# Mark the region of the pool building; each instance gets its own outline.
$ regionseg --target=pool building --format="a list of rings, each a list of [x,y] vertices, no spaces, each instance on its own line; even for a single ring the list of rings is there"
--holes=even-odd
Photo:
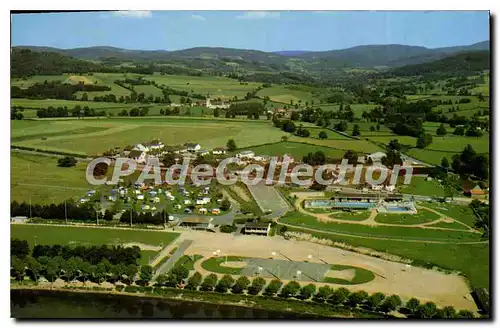
[[[338,194],[328,199],[322,199],[304,200],[304,209],[320,209],[343,210],[368,210],[375,209],[381,213],[398,213],[413,214],[417,213],[414,202],[408,201],[403,201],[402,195],[381,196],[377,195],[351,194]]]

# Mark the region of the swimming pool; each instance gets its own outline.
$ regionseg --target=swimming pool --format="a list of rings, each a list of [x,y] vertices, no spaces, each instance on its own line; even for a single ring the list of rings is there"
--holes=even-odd
[[[389,207],[386,207],[386,210],[389,212],[407,212],[411,211],[411,209],[407,207],[393,206]]]
[[[363,202],[332,202],[332,207],[343,208],[372,208],[376,206],[376,204],[375,203]]]

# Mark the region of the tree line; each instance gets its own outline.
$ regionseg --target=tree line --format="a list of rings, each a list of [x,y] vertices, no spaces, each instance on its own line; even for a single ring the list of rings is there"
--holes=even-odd
[[[11,86],[11,97],[14,98],[43,99],[53,99],[76,100],[76,96],[73,94],[79,91],[87,92],[100,91],[111,91],[110,87],[102,85],[89,84],[85,84],[82,82],[75,84],[62,83],[59,81],[46,81],[43,83],[36,83],[30,86],[26,89],[22,89],[16,86]]]
[[[84,282],[89,281],[100,283],[107,281],[113,283],[120,281],[129,284],[133,283],[139,268],[138,261],[141,255],[140,250],[137,246],[131,247],[114,246],[110,247],[106,245],[98,246],[78,246],[74,247],[58,245],[37,245],[31,250],[26,240],[11,239],[11,277],[17,280],[23,280],[26,276],[37,283],[42,277],[53,283],[56,279],[62,279],[67,282],[78,280]]]

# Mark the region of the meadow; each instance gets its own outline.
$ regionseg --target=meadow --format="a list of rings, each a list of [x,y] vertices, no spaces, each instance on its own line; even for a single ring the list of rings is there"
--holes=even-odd
[[[301,88],[296,86],[286,85],[273,85],[273,86],[260,90],[256,95],[262,98],[268,96],[272,101],[288,105],[299,103],[299,104],[306,104],[306,101],[309,105],[313,102],[318,105],[320,102],[319,98],[313,95],[312,93],[305,91]]]
[[[72,197],[76,200],[83,195],[91,188],[85,177],[87,163],[78,161],[76,166],[67,168],[57,166],[57,158],[55,157],[27,154],[11,151],[11,177],[10,192],[12,201],[27,202],[31,201],[34,204],[42,204],[59,203]]]
[[[154,81],[161,86],[161,85],[165,85],[171,88],[182,91],[186,91],[189,93],[195,93],[205,95],[209,94],[211,98],[215,98],[219,97],[223,99],[231,99],[235,96],[239,98],[244,98],[247,92],[251,92],[263,83],[257,83],[249,82],[245,84],[242,84],[236,80],[228,78],[215,76],[195,76],[165,75],[155,74],[151,76],[143,76],[144,79]]]
[[[44,122],[46,125],[41,124],[40,121],[26,121],[19,125],[13,124],[13,137],[23,136],[28,128],[35,138],[13,143],[22,146],[33,147],[46,150],[62,151],[80,154],[92,154],[101,153],[111,148],[122,147],[159,138],[166,144],[172,145],[183,144],[187,142],[198,142],[205,148],[209,149],[225,146],[228,139],[233,138],[238,146],[243,147],[279,141],[283,134],[266,121],[254,121],[250,123],[242,121],[218,120],[177,119],[168,116],[161,120],[154,118],[142,118],[138,119],[126,118],[62,121],[55,120]],[[106,129],[94,132],[77,134],[73,134],[69,131],[90,127]],[[68,130],[68,135],[59,135],[47,138],[43,141],[40,137],[47,133],[55,133]],[[191,130],[192,126],[196,126],[196,134]],[[35,128],[31,130],[29,126],[32,122]],[[21,128],[25,131],[15,131]]]
[[[258,155],[279,156],[285,154],[289,155],[296,159],[300,159],[309,153],[314,153],[318,151],[324,152],[326,156],[335,158],[339,158],[343,156],[345,152],[344,151],[327,147],[310,144],[306,144],[302,142],[290,142],[280,142],[269,144],[263,145],[259,145],[246,148],[253,151]]]

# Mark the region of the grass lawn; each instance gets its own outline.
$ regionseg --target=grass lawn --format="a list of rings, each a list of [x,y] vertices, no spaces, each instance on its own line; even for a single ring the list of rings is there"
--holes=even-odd
[[[30,245],[40,244],[53,245],[51,244],[70,245],[98,245],[107,244],[107,245],[132,243],[133,242],[146,244],[156,246],[162,245],[164,247],[174,241],[179,235],[179,233],[164,232],[158,231],[117,229],[72,227],[51,226],[31,225],[28,224],[24,225],[11,225],[11,238],[17,238],[27,240]]]
[[[424,202],[422,205],[433,209],[443,214],[459,221],[473,227],[476,221],[476,217],[471,208],[467,206],[445,203],[430,203]]]
[[[407,185],[403,184],[398,184],[398,192],[405,194],[421,195],[428,196],[433,196],[440,197],[444,196],[444,189],[437,180],[434,179],[430,181],[426,181],[424,177],[412,177],[410,184]],[[404,177],[401,177],[400,181],[404,181]]]
[[[189,270],[189,271],[194,270],[194,263],[195,263],[202,258],[203,258],[203,256],[198,254],[196,254],[191,256],[185,255],[184,255],[176,262],[175,266],[182,266]]]
[[[362,221],[367,220],[371,213],[371,211],[354,211],[352,212],[340,212],[332,214],[329,217],[336,219],[344,220],[349,221]]]
[[[428,226],[431,227],[440,227],[445,228],[462,230],[466,230],[467,228],[461,224],[455,221],[449,223],[441,221],[439,222]]]
[[[375,277],[374,273],[368,270],[362,268],[346,265],[341,265],[335,264],[337,265],[332,265],[331,270],[337,271],[350,270],[354,269],[356,273],[352,280],[347,280],[339,278],[325,277],[323,280],[323,282],[338,284],[350,285],[361,284],[366,283],[372,281]]]
[[[355,224],[341,223],[322,223],[312,216],[305,215],[297,212],[290,212],[280,219],[281,222],[290,224],[299,228],[303,227],[321,230],[325,230],[327,232],[347,234],[362,237],[378,237],[391,239],[392,238],[413,240],[426,241],[456,242],[467,241],[478,241],[480,237],[478,234],[464,232],[437,230],[407,227],[377,226],[368,226]]]
[[[416,214],[392,214],[380,213],[376,215],[375,221],[380,223],[397,224],[406,225],[419,224],[433,221],[437,220],[441,217],[435,213],[429,211],[424,209],[418,209]]]
[[[243,269],[244,268],[233,268],[229,267],[221,266],[221,263],[230,262],[232,261],[237,262],[241,262],[245,260],[245,257],[231,256],[221,256],[219,257],[213,257],[202,262],[201,266],[206,270],[211,272],[225,274],[240,275]]]
[[[11,201],[15,200],[19,202],[31,200],[32,204],[44,204],[64,201],[72,197],[76,199],[84,195],[92,187],[86,180],[85,175],[87,163],[78,161],[76,166],[66,168],[57,166],[57,158],[53,157],[20,153],[13,151],[11,153]]]
[[[329,239],[337,242],[359,247],[365,247],[401,256],[402,257],[414,260],[412,264],[415,265],[429,267],[437,266],[445,269],[458,271],[463,273],[469,281],[472,288],[478,288],[482,287],[489,288],[489,243],[477,244],[456,244],[450,243],[445,245],[441,244],[410,242],[387,240],[375,240],[371,239],[327,234],[325,233],[312,233],[308,231],[303,231],[304,233],[311,234],[319,238]],[[301,231],[300,228],[289,228],[290,231]]]
[[[140,266],[141,265],[148,265],[153,258],[159,253],[155,251],[145,250],[141,250]]]

